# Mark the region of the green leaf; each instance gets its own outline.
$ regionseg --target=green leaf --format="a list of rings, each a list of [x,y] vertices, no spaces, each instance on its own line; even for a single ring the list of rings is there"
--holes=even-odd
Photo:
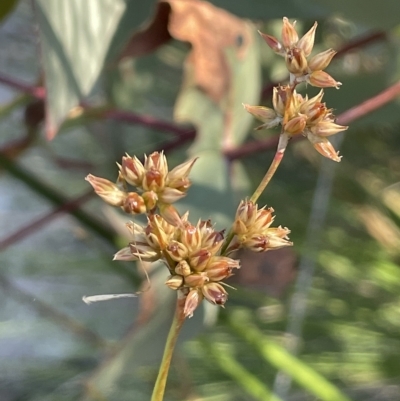
[[[90,94],[101,73],[110,44],[114,38],[120,40],[124,35],[128,36],[144,15],[142,3],[136,6],[141,9],[128,27],[126,21],[132,14],[132,4],[127,8],[124,0],[88,0],[83,2],[79,0],[61,0],[57,2],[46,0],[36,0],[37,8],[37,17],[39,26],[47,93],[46,129],[48,138],[53,138],[68,114],[75,107]],[[122,18],[123,26],[119,27],[119,23]],[[128,15],[123,13],[129,11]]]
[[[18,0],[2,0],[2,1],[0,4],[0,21],[4,19],[14,8],[16,5]]]
[[[231,314],[229,317],[229,326],[235,330],[237,334],[250,344],[265,360],[276,368],[284,372],[292,377],[295,382],[315,396],[324,401],[350,401],[350,399],[345,395],[335,386],[309,366],[296,357],[291,354],[282,346],[274,342],[260,331],[252,321],[252,319],[247,311],[241,310]]]

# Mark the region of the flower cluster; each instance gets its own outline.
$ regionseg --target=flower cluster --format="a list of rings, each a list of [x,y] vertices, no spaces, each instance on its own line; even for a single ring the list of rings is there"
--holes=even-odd
[[[161,215],[173,224],[177,224],[180,220],[179,214],[171,204],[184,197],[191,184],[188,176],[196,159],[192,159],[184,163],[169,171],[167,161],[163,152],[154,152],[149,156],[145,156],[144,165],[136,156],[132,157],[127,155],[122,158],[122,164],[118,166],[120,171],[117,185],[105,179],[91,175],[87,175],[86,179],[92,186],[97,194],[110,205],[121,207],[124,212],[131,214],[141,214],[150,212],[154,210],[158,207]],[[127,189],[127,184],[136,187],[137,192],[129,192]]]
[[[265,208],[258,209],[257,205],[250,201],[242,201],[237,209],[235,221],[233,225],[233,231],[237,238],[237,242],[242,246],[256,252],[262,252],[274,249],[279,249],[287,246],[291,246],[292,242],[288,241],[288,236],[290,229],[281,227],[270,228],[274,218],[273,214],[274,208]]]
[[[233,275],[234,270],[240,268],[239,261],[227,256],[234,250],[244,247],[257,252],[261,252],[292,245],[287,236],[291,231],[281,227],[274,228],[270,227],[274,219],[272,208],[258,208],[257,204],[246,200],[241,202],[236,213],[236,217],[229,235],[225,239],[223,231],[216,231],[210,220],[200,220],[195,226],[188,220],[189,212],[180,217],[178,212],[170,213],[168,208],[172,202],[184,196],[190,185],[188,174],[195,160],[191,160],[168,172],[167,163],[163,153],[154,152],[142,163],[135,157],[124,157],[120,169],[119,184],[129,184],[137,188],[142,192],[128,192],[105,179],[89,175],[87,179],[93,187],[98,195],[111,205],[120,207],[129,214],[147,213],[147,225],[143,226],[134,222],[129,222],[127,226],[132,239],[128,246],[115,253],[114,260],[131,261],[138,260],[148,262],[162,261],[170,272],[165,284],[170,288],[178,291],[185,300],[183,313],[185,317],[191,317],[194,311],[204,298],[215,305],[223,306],[229,297],[222,281]]]
[[[215,231],[210,221],[200,221],[194,226],[188,220],[188,212],[182,217],[181,225],[177,227],[170,224],[158,214],[149,216],[147,226],[143,227],[132,222],[127,225],[132,236],[132,240],[128,247],[122,249],[115,255],[114,260],[140,260],[152,262],[156,260],[162,260],[168,268],[170,275],[166,281],[166,285],[172,289],[181,291],[186,297],[184,312],[185,316],[192,316],[193,312],[204,298],[213,304],[223,306],[227,299],[227,292],[219,282],[233,275],[232,270],[240,267],[239,261],[219,254],[224,238],[223,233]]]
[[[314,86],[322,88],[327,87],[333,87],[337,88],[342,84],[335,80],[327,73],[323,71],[329,64],[336,53],[333,49],[329,49],[316,55],[309,60],[307,60],[311,53],[314,45],[315,33],[317,26],[317,22],[315,22],[312,28],[300,39],[294,27],[295,23],[292,25],[286,17],[284,16],[282,30],[282,44],[275,37],[259,32],[269,47],[277,54],[285,58],[286,66],[291,75],[291,83],[295,81],[299,83],[304,81]]]
[[[330,143],[327,137],[347,129],[349,127],[336,124],[334,115],[322,100],[324,94],[323,89],[311,99],[296,92],[296,86],[303,81],[317,87],[338,87],[342,84],[334,80],[330,75],[323,71],[329,64],[336,52],[331,49],[322,52],[307,60],[312,51],[317,23],[300,39],[294,27],[287,18],[283,18],[282,43],[272,36],[260,33],[266,42],[273,51],[285,58],[287,68],[290,73],[290,84],[273,88],[272,108],[258,106],[244,105],[245,109],[264,123],[255,129],[267,129],[282,125],[281,141],[285,144],[291,137],[301,134],[311,142],[316,150],[324,156],[338,162],[341,158]]]

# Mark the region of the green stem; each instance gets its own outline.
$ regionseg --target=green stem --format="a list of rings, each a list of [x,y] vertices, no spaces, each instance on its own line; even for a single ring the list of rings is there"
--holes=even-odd
[[[250,199],[250,202],[256,203],[258,199],[272,178],[276,171],[280,163],[283,158],[285,149],[279,149],[279,146],[278,149],[275,154],[274,158],[268,170],[257,188],[253,194]]]
[[[281,134],[277,150],[269,168],[266,173],[256,190],[254,192],[250,199],[250,202],[256,203],[258,199],[267,186],[270,181],[275,173],[283,158],[287,143],[289,138]],[[235,235],[231,229],[228,234],[226,238],[223,246],[221,249],[221,255],[225,255],[228,248]]]
[[[170,365],[173,353],[178,336],[181,329],[185,320],[185,317],[183,311],[185,300],[185,298],[180,298],[178,292],[178,298],[177,300],[175,313],[167,339],[161,364],[159,370],[156,382],[154,387],[152,396],[151,401],[162,401],[163,399]]]

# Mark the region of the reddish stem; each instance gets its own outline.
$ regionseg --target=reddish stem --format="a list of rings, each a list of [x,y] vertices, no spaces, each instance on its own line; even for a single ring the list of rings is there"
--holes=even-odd
[[[94,192],[90,189],[90,191],[81,196],[77,198],[67,202],[55,209],[41,217],[31,222],[17,231],[5,238],[0,241],[0,251],[10,246],[35,232],[40,228],[46,224],[47,224],[62,214],[78,209],[80,205],[84,203],[88,200],[93,196]]]

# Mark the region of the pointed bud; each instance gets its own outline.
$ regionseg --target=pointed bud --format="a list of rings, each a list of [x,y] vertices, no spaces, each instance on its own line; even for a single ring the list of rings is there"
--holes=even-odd
[[[186,192],[173,188],[168,187],[164,187],[164,188],[159,194],[159,200],[164,203],[169,204],[173,203],[181,199],[186,196]]]
[[[181,241],[188,249],[190,253],[197,251],[200,248],[201,244],[201,234],[199,230],[194,226],[188,223],[181,229]]]
[[[161,255],[161,254],[146,243],[137,242],[134,242],[130,243],[130,250],[133,256],[142,261],[149,262],[153,262],[160,259]]]
[[[319,53],[313,57],[311,59],[308,64],[308,66],[311,71],[324,70],[330,63],[332,59],[336,54],[337,53],[334,49],[329,49],[325,51],[320,53]]]
[[[190,267],[188,263],[184,260],[183,260],[179,262],[178,263],[175,268],[175,273],[184,277],[185,277],[189,276],[192,272]]]
[[[142,185],[142,181],[144,174],[144,166],[136,156],[132,157],[131,158],[128,154],[122,158],[122,165],[118,167],[120,167],[120,171],[124,179],[130,184],[134,186],[140,187]]]
[[[213,282],[204,285],[201,289],[204,296],[209,302],[215,305],[219,305],[222,306],[226,303],[228,296],[227,292],[221,284]]]
[[[176,290],[180,288],[183,284],[183,277],[179,275],[170,275],[166,281],[165,284],[170,288],[174,290]]]
[[[334,121],[321,121],[315,126],[310,128],[311,131],[316,135],[325,137],[333,135],[339,132],[344,131],[348,129],[348,126],[342,126],[333,122]]]
[[[315,33],[318,24],[315,22],[313,26],[298,42],[296,46],[304,51],[305,56],[307,57],[310,55],[314,45]]]
[[[281,120],[281,118],[277,116],[276,112],[272,109],[262,106],[251,106],[243,103],[245,110],[251,114],[259,120],[264,122],[264,124],[256,128],[258,129],[267,129],[272,128],[278,125]]]
[[[324,137],[321,137],[314,134],[308,131],[307,136],[307,137],[313,145],[316,150],[325,157],[326,157],[334,161],[339,162],[341,161],[341,157],[338,152],[337,153],[333,146],[329,141],[329,140]]]
[[[184,308],[184,313],[185,317],[187,317],[191,318],[193,315],[194,310],[196,309],[202,300],[203,299],[203,295],[201,293],[199,289],[194,289],[190,291],[186,297]]]
[[[307,82],[311,84],[313,86],[322,88],[327,87],[334,87],[338,90],[342,83],[335,80],[327,73],[323,71],[317,70],[319,71],[313,71],[309,76],[307,80]]]
[[[305,115],[299,114],[298,116],[293,118],[286,123],[283,127],[285,132],[290,135],[295,135],[299,134],[303,132],[305,128],[307,120],[307,116]]]
[[[280,42],[274,37],[263,33],[259,31],[258,32],[264,40],[269,47],[277,54],[283,56],[285,55],[285,50]]]
[[[135,192],[131,192],[127,194],[127,195],[122,206],[123,211],[130,214],[142,214],[146,212],[146,206],[144,201],[142,197],[136,193]]]
[[[91,184],[97,195],[99,195],[104,201],[113,206],[122,206],[127,195],[126,192],[120,190],[117,185],[114,184],[108,180],[98,177],[97,177],[90,174],[84,179]]]
[[[208,278],[206,273],[195,273],[189,275],[184,278],[184,282],[186,286],[193,287],[202,287],[205,283],[209,282],[209,278]]]
[[[114,253],[113,261],[117,260],[124,261],[132,261],[137,260],[137,257],[133,256],[131,252],[130,247],[126,247],[119,250],[115,255]]]
[[[145,156],[145,160],[144,167],[146,171],[155,170],[159,171],[161,175],[165,177],[168,173],[168,167],[166,158],[163,152],[162,151],[160,152],[154,152],[149,156]]]
[[[189,188],[191,184],[190,180],[187,178],[194,164],[198,158],[194,158],[179,165],[169,172],[166,178],[166,185],[171,188],[179,189],[181,191],[185,190]]]
[[[276,112],[279,116],[283,116],[285,114],[286,104],[288,97],[288,91],[291,89],[287,86],[280,86],[278,87],[274,87],[273,90],[273,107]]]
[[[151,211],[152,210],[157,206],[158,198],[157,194],[153,191],[147,191],[142,194],[142,195],[147,211]]]
[[[282,42],[284,47],[286,48],[290,48],[294,46],[298,41],[299,40],[298,35],[294,27],[295,22],[292,26],[287,17],[283,17],[282,38]]]
[[[226,257],[218,256],[214,257],[207,267],[206,272],[208,276],[211,281],[220,281],[232,275],[232,270],[236,268],[240,268],[239,261]]]
[[[189,259],[189,263],[192,268],[197,272],[202,272],[207,266],[211,258],[212,254],[209,250],[205,249],[201,249],[193,253]]]
[[[175,240],[172,240],[168,245],[166,249],[166,250],[170,256],[174,261],[178,262],[188,257],[188,250],[182,243]]]
[[[178,227],[182,224],[182,220],[176,208],[169,204],[159,203],[159,210],[161,215],[167,222],[173,226]]]
[[[288,51],[285,58],[286,66],[289,71],[290,72],[296,76],[301,76],[305,74],[307,70],[308,65],[307,60],[303,51],[303,50],[297,48],[293,48]]]

